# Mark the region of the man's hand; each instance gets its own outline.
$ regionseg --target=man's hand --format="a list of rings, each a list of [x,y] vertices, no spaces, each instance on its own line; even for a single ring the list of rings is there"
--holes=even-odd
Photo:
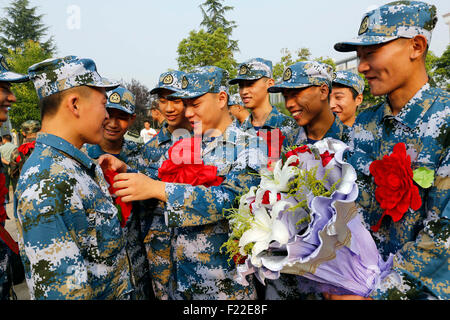
[[[121,189],[116,192],[116,196],[122,197],[122,201],[127,202],[145,200],[153,198],[163,201],[167,201],[165,191],[165,183],[160,181],[154,180],[141,173],[121,173],[116,176],[114,186],[115,189]]]
[[[124,162],[113,156],[109,154],[105,154],[101,156],[100,156],[98,160],[98,162],[101,167],[103,171],[110,170],[115,171],[119,173],[126,173],[127,171],[127,166]]]

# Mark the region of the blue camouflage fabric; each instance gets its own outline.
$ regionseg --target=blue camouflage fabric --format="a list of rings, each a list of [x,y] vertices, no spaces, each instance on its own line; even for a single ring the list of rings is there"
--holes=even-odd
[[[178,91],[182,89],[183,84],[183,80],[186,74],[185,72],[175,70],[173,71],[169,71],[164,73],[160,75],[158,83],[158,85],[150,91],[150,94],[157,94],[163,89],[174,91]]]
[[[334,73],[333,81],[333,85],[338,84],[346,86],[354,89],[358,94],[362,94],[364,90],[365,86],[365,82],[363,78],[357,74],[351,71],[338,71]]]
[[[165,222],[164,213],[165,203],[151,198],[150,200],[144,201],[141,207],[143,211],[142,218],[142,229],[145,236],[144,243],[147,255],[154,293],[157,299],[162,300],[167,300],[170,298],[169,281],[170,276],[173,270],[173,264],[171,252],[171,243],[173,235],[173,228],[168,227]],[[181,138],[186,138],[190,137],[190,133],[186,130],[177,129],[174,136],[169,130],[166,122],[156,136],[145,145],[142,154],[145,165],[138,169],[153,179],[158,180],[158,170],[161,166],[168,156],[167,152],[172,145]]]
[[[126,248],[131,267],[133,286],[135,290],[132,297],[137,300],[148,300],[150,296],[150,285],[149,268],[145,253],[144,240],[145,235],[142,234],[141,221],[142,221],[141,214],[142,213],[141,202],[133,202],[133,208],[130,216],[123,230],[126,241]],[[137,168],[143,164],[141,156],[143,144],[127,140],[124,140],[122,150],[120,154],[115,156],[124,162],[129,166],[133,168]],[[97,160],[101,155],[106,154],[99,145],[91,145],[87,144],[81,149],[91,158]]]
[[[164,213],[169,227],[174,227],[174,235],[172,239],[172,250],[174,266],[174,270],[171,276],[169,288],[173,299],[216,300],[234,299],[239,300],[256,299],[256,293],[253,285],[244,288],[232,279],[236,274],[234,262],[228,262],[228,256],[220,249],[229,236],[229,225],[225,216],[226,210],[235,205],[235,199],[247,189],[258,184],[260,179],[257,174],[260,168],[268,164],[263,149],[258,148],[260,138],[244,133],[234,121],[220,137],[214,138],[204,137],[202,143],[202,155],[205,165],[215,165],[218,169],[218,175],[224,177],[223,183],[217,187],[194,186],[174,183],[166,183],[166,189],[167,201]]]
[[[385,43],[400,38],[412,38],[418,35],[424,35],[427,39],[429,44],[432,36],[432,31],[436,25],[438,19],[436,7],[427,3],[418,1],[395,1],[384,5],[365,14],[362,20],[357,37],[349,41],[345,42],[336,43],[334,47],[336,51],[344,52],[355,51],[357,46],[365,46]]]
[[[239,93],[235,93],[237,94],[234,94],[229,97],[228,104],[229,107],[235,105],[240,105],[245,107],[244,103],[243,103]]]
[[[345,125],[339,118],[340,117],[335,116],[335,120],[330,129],[326,133],[323,139],[327,138],[331,138],[335,139],[340,140],[347,144],[350,142],[350,128]],[[293,146],[301,146],[301,145],[314,143],[317,142],[308,138],[305,128],[301,127],[298,131],[298,133]]]
[[[187,73],[182,79],[182,84],[181,89],[168,96],[169,99],[188,99],[197,98],[207,93],[218,93],[223,91],[229,94],[228,84],[227,84],[229,75],[227,71],[221,68],[214,66],[207,66],[194,69],[191,73]]]
[[[107,92],[107,103],[106,108],[111,108],[120,110],[126,113],[131,115],[135,114],[135,109],[136,99],[134,94],[125,88],[120,86],[113,90]]]
[[[436,298],[448,300],[450,296],[449,248],[448,243],[449,239],[450,161],[449,145],[450,139],[450,94],[426,84],[416,94],[403,108],[398,114],[394,116],[387,100],[360,113],[356,121],[353,134],[353,153],[348,161],[357,169],[360,194],[358,201],[359,208],[368,229],[377,224],[383,212],[374,196],[375,188],[374,180],[369,171],[370,164],[375,160],[381,160],[383,156],[391,154],[395,145],[401,142],[406,144],[407,152],[411,157],[412,169],[425,168],[434,171],[434,182],[430,189],[425,189],[419,186],[419,190],[422,201],[422,207],[416,211],[409,209],[400,221],[394,223],[391,218],[385,216],[378,232],[372,234],[380,252],[385,259],[390,253],[395,254],[393,271],[372,296],[377,299],[419,299]]]
[[[19,234],[20,253],[25,269],[27,283],[32,300],[55,300],[81,299],[85,300],[128,299],[133,289],[130,279],[130,268],[125,248],[125,241],[118,217],[118,212],[108,191],[108,187],[101,169],[85,154],[63,139],[50,134],[38,133],[35,150],[23,167],[15,194],[14,213]]]
[[[235,78],[229,81],[229,85],[233,85],[238,83],[244,80],[257,80],[265,77],[269,78],[273,78],[273,73],[272,62],[268,60],[261,58],[254,58],[242,63],[238,67],[238,76]]]
[[[11,72],[4,56],[0,54],[0,82],[20,83],[29,81],[29,79],[28,75],[19,74],[14,72]]]
[[[319,86],[326,83],[331,91],[332,85],[333,69],[330,65],[316,61],[301,61],[303,62],[298,62],[288,67],[284,71],[282,80],[277,83],[268,89],[269,92],[274,93],[282,92],[286,89],[298,89],[313,86]]]
[[[286,138],[283,142],[283,147],[291,146],[294,142],[300,128],[299,127],[294,119],[282,113],[274,106],[273,106],[271,111],[262,127],[258,129],[258,131],[263,130],[271,131],[275,129],[279,129]],[[240,126],[242,130],[250,134],[255,135],[258,133],[252,124],[253,118],[251,114]]]
[[[29,67],[28,72],[29,77],[34,84],[39,99],[43,98],[68,89],[80,86],[86,86],[104,88],[108,91],[116,88],[120,85],[118,82],[104,78],[99,75],[94,61],[90,59],[73,56],[67,56],[63,58],[48,59]]]
[[[11,252],[7,245],[0,238],[0,301],[2,300],[6,300],[10,297],[9,296],[10,279],[8,271],[9,261],[11,254]],[[4,222],[0,222],[1,223],[3,227],[4,226]]]

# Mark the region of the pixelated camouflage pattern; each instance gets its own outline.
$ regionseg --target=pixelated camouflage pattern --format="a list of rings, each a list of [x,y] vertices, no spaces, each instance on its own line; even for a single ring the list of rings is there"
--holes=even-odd
[[[233,85],[238,83],[243,80],[257,80],[263,77],[273,78],[273,71],[272,62],[268,60],[261,58],[254,58],[242,63],[238,67],[238,76],[235,78],[229,81],[229,85]]]
[[[36,148],[24,166],[16,190],[14,202],[14,214],[19,235],[19,243],[20,253],[25,269],[27,283],[32,300],[57,300],[80,299],[84,300],[127,299],[133,290],[130,279],[130,269],[125,248],[125,241],[118,217],[118,212],[108,191],[108,186],[101,170],[90,158],[66,141],[54,135],[39,133],[36,142]]]
[[[120,83],[102,77],[98,74],[96,66],[93,60],[85,58],[81,58],[76,56],[68,56],[63,58],[51,58],[31,66],[28,70],[29,79],[33,81],[39,99],[74,87],[83,86],[99,87],[104,88],[108,91],[118,87]]]
[[[427,3],[418,1],[395,1],[384,5],[365,14],[362,20],[358,34],[358,37],[346,42],[342,42],[335,44],[334,48],[338,51],[343,52],[355,51],[357,46],[364,46],[385,43],[400,38],[412,38],[417,35],[422,35],[426,37],[429,45],[430,44],[433,30],[438,20],[436,7]]]
[[[267,159],[264,155],[264,149],[253,146],[263,145],[260,138],[244,133],[234,121],[220,137],[213,139],[204,137],[202,144],[202,154],[205,165],[215,165],[218,169],[218,175],[225,178],[224,182],[218,187],[193,186],[174,183],[166,183],[166,192],[167,200],[164,214],[169,226],[175,228],[172,243],[174,271],[171,275],[169,288],[172,299],[215,300],[235,299],[239,300],[256,299],[256,293],[253,285],[244,288],[232,279],[236,273],[234,262],[228,262],[228,256],[219,248],[228,240],[229,232],[229,227],[224,210],[231,208],[235,203],[235,199],[247,189],[258,184],[260,179],[257,174],[260,168],[267,165]]]
[[[39,121],[35,120],[28,120],[21,124],[21,130],[25,133],[36,133],[41,130],[41,125]]]
[[[149,272],[149,268],[144,245],[144,240],[145,234],[142,234],[142,228],[141,223],[142,219],[141,215],[143,209],[141,208],[142,202],[132,202],[133,207],[131,214],[123,230],[126,241],[126,248],[131,267],[134,291],[132,297],[134,300],[148,300],[150,296],[151,284]],[[120,155],[113,155],[131,167],[136,169],[143,164],[141,155],[144,144],[127,140],[124,140]],[[85,144],[82,149],[90,158],[97,160],[101,155],[106,154],[99,145],[93,145]]]
[[[1,53],[0,55],[0,82],[20,83],[23,82],[29,81],[29,79],[28,75],[19,74],[17,73],[11,72],[5,58]]]
[[[131,115],[135,114],[135,109],[136,99],[134,94],[125,88],[120,86],[112,91],[107,92],[107,101],[106,108],[111,108],[120,110],[127,113]]]
[[[335,119],[330,129],[326,133],[322,139],[327,138],[331,138],[336,139],[348,144],[350,139],[350,128],[344,124],[342,122],[336,115]],[[292,146],[299,146],[310,143],[307,141],[309,141],[305,127],[301,127],[297,133],[298,133]]]
[[[284,89],[299,88],[304,88],[312,86],[319,86],[323,84],[327,84],[331,90],[331,86],[333,75],[333,69],[330,65],[316,61],[301,61],[303,62],[298,62],[286,68],[283,75],[283,79],[268,89],[269,92],[274,93],[282,92]]]
[[[182,88],[168,97],[170,99],[184,99],[197,98],[207,93],[218,93],[223,91],[229,94],[228,85],[228,78],[229,76],[227,71],[221,68],[214,66],[206,66],[194,69],[194,71],[185,75],[182,80]]]
[[[7,245],[6,244],[1,238],[0,241],[0,301],[9,299],[9,291],[7,290],[8,284],[9,282],[10,284],[10,278],[8,272],[8,268],[11,252]],[[3,226],[6,224],[2,223],[0,224]]]
[[[185,77],[186,73],[181,71],[175,70],[173,71],[169,71],[161,74],[159,78],[158,85],[150,91],[150,94],[158,94],[161,89],[165,89],[173,91],[178,91],[182,89],[183,78]]]
[[[337,71],[334,75],[333,81],[333,85],[336,83],[342,85],[352,88],[359,94],[362,94],[364,90],[365,86],[365,82],[363,78],[361,76],[350,71]]]
[[[228,106],[239,105],[246,107],[245,106],[245,104],[243,103],[239,93],[237,93],[230,96],[228,102]]]
[[[387,101],[363,111],[357,118],[354,128],[352,145],[353,153],[348,161],[357,169],[360,192],[358,202],[360,211],[368,228],[377,224],[383,212],[374,196],[375,187],[373,178],[370,174],[369,167],[372,162],[392,153],[394,145],[401,142],[406,144],[407,152],[411,157],[413,170],[424,167],[434,171],[435,177],[432,187],[428,189],[418,188],[422,199],[422,207],[416,211],[409,209],[400,221],[394,223],[389,217],[385,217],[378,232],[372,234],[380,252],[385,259],[390,253],[395,254],[393,272],[372,296],[378,299],[417,299],[436,298],[448,300],[450,297],[449,244],[450,155],[449,151],[450,127],[450,94],[426,84],[403,108],[400,112],[394,117]]]

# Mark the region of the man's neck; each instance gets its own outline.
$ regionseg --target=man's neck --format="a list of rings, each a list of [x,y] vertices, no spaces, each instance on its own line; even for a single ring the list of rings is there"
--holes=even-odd
[[[122,139],[114,141],[112,141],[104,139],[102,141],[99,145],[102,150],[107,153],[114,154],[120,154],[122,150],[124,140],[123,136]]]
[[[264,104],[252,110],[252,125],[256,127],[262,127],[265,123],[269,115],[272,111],[273,108],[268,99]]]
[[[403,86],[388,94],[389,104],[391,108],[393,115],[397,115],[402,109],[416,94],[429,80],[426,72],[416,76],[412,76],[408,78],[408,82]]]
[[[332,126],[335,120],[335,117],[331,110],[329,106],[327,106],[322,113],[307,125],[306,126],[306,130],[308,138],[315,140],[321,140],[326,134]]]
[[[233,121],[231,117],[228,112],[227,113],[222,115],[220,122],[215,126],[215,130],[207,131],[209,132],[204,132],[203,135],[208,134],[209,137],[218,137],[222,135],[231,124]]]

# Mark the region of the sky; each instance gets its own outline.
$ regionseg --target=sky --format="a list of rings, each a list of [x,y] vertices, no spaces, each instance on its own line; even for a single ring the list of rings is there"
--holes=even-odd
[[[200,6],[205,0],[43,0],[30,0],[30,5],[38,7],[38,13],[43,15],[43,23],[49,27],[48,34],[53,35],[58,49],[56,56],[76,55],[92,59],[96,62],[98,71],[102,76],[128,82],[135,79],[152,89],[157,83],[159,75],[169,69],[177,69],[177,48],[180,41],[188,36],[191,30],[199,30],[202,17]],[[368,0],[327,0],[315,1],[293,0],[225,0],[224,4],[235,8],[226,14],[227,20],[234,20],[237,25],[231,38],[238,41],[240,52],[236,53],[235,58],[239,63],[256,56],[271,60],[274,64],[280,61],[282,48],[287,48],[292,52],[303,47],[309,48],[313,57],[330,57],[337,61],[353,56],[355,53],[338,53],[333,47],[335,43],[351,39],[357,35],[363,15],[368,8],[384,4],[390,1]],[[444,52],[450,38],[449,26],[445,24],[443,15],[450,12],[450,0],[426,0],[437,6],[439,20],[433,34],[430,50],[439,56]],[[0,17],[4,17],[4,8],[10,4],[11,0],[0,0]]]

